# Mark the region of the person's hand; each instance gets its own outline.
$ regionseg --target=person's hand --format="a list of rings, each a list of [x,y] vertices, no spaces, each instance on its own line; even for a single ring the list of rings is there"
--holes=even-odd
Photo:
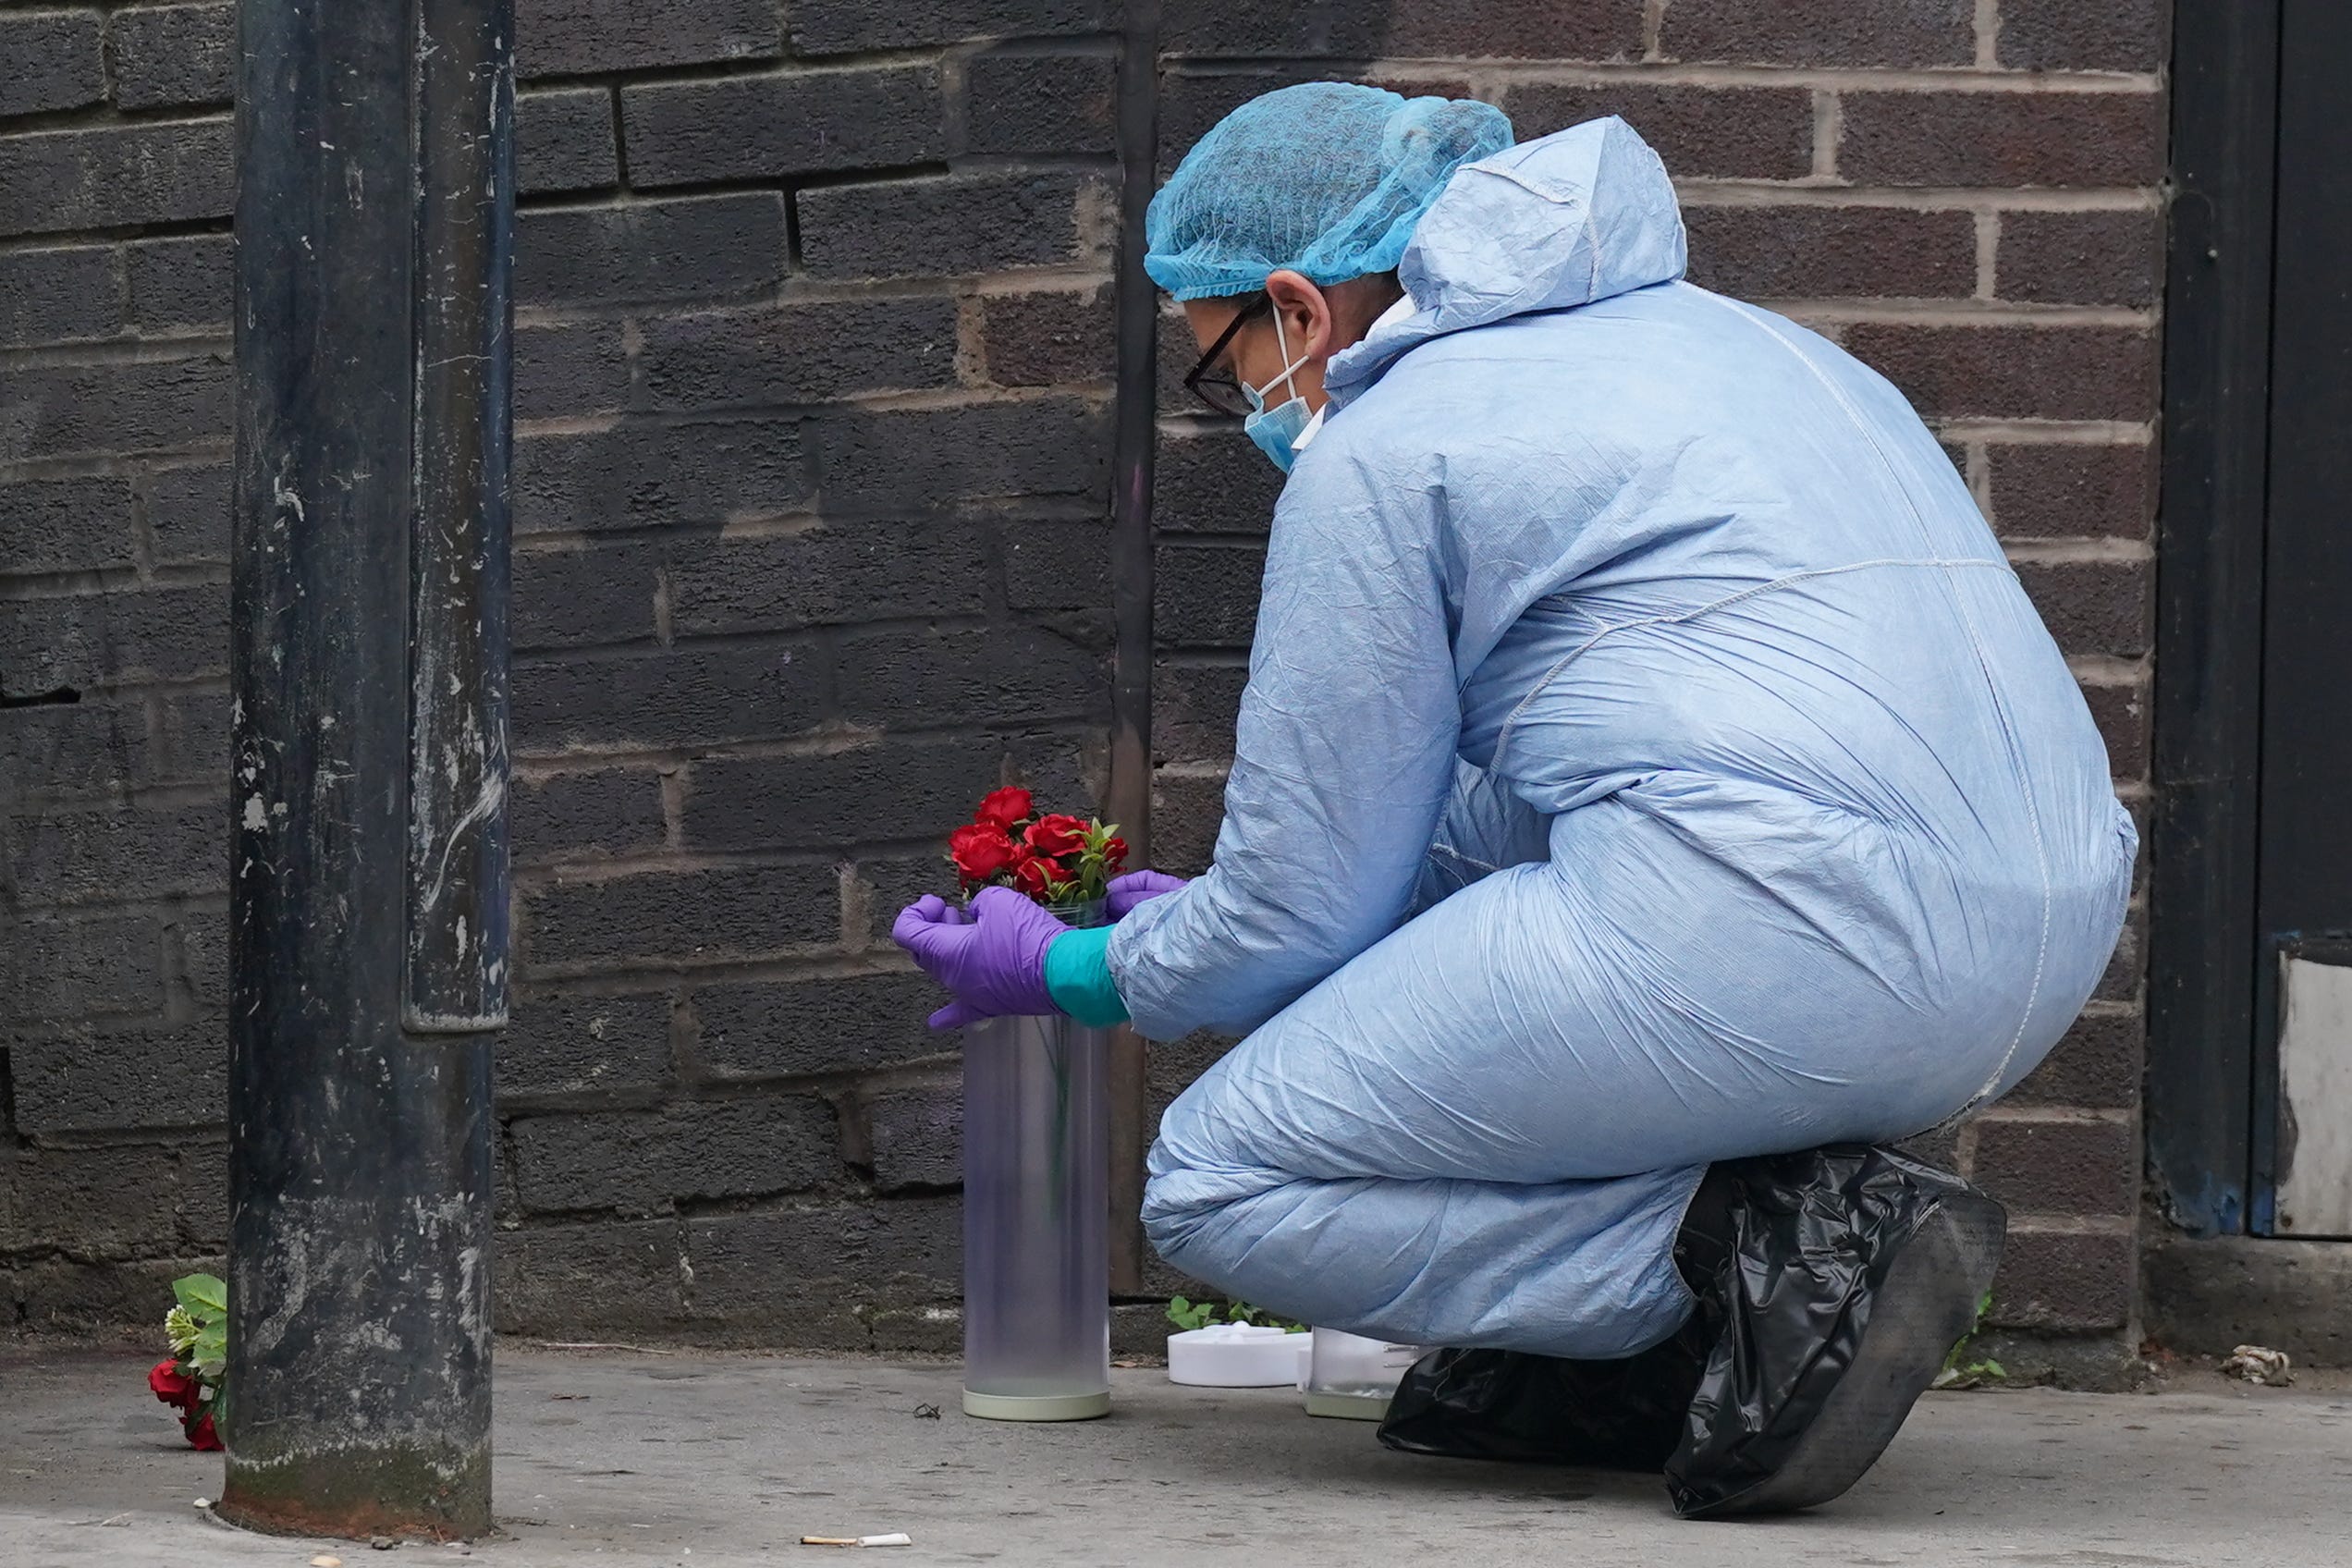
[[[1032,900],[1010,888],[987,888],[974,897],[968,914],[936,895],[926,895],[903,910],[893,925],[892,940],[911,954],[925,973],[949,991],[955,1000],[928,1018],[931,1029],[950,1029],[993,1016],[1050,1014],[1056,1011],[1043,975],[1047,949],[1071,928]]]
[[[1116,921],[1122,918],[1138,905],[1151,899],[1177,891],[1187,885],[1186,879],[1145,868],[1110,879],[1107,888],[1107,909],[1109,919]]]

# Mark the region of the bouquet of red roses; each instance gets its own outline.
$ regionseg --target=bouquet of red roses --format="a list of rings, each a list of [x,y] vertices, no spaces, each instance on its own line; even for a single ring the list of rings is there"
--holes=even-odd
[[[148,1384],[158,1400],[177,1409],[187,1440],[197,1450],[218,1451],[223,1446],[216,1429],[215,1415],[225,1367],[227,1308],[226,1284],[215,1276],[198,1273],[174,1281],[176,1303],[165,1317],[165,1331],[172,1354],[151,1368]]]
[[[992,791],[980,802],[973,822],[953,831],[949,840],[950,861],[967,895],[989,886],[1007,886],[1048,907],[1091,902],[1104,898],[1109,880],[1123,872],[1128,847],[1115,826],[1063,814],[1036,815],[1032,791],[1013,786]]]

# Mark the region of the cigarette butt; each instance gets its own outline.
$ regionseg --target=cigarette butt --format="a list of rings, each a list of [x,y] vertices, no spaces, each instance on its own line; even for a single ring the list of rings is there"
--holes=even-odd
[[[802,1545],[838,1547],[881,1547],[912,1545],[911,1537],[901,1532],[853,1537],[803,1536],[799,1539]]]

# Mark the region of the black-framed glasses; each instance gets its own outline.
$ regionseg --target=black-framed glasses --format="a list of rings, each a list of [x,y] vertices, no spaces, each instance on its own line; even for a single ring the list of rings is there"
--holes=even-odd
[[[1244,325],[1271,307],[1270,296],[1261,290],[1241,307],[1228,325],[1182,380],[1185,387],[1214,411],[1231,416],[1244,416],[1254,411],[1254,405],[1231,367],[1221,361],[1232,339]]]

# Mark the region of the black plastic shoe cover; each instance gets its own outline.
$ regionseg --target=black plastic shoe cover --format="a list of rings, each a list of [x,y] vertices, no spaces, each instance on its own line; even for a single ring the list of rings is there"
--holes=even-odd
[[[1697,1314],[1674,1337],[1633,1357],[1608,1361],[1577,1361],[1501,1350],[1439,1350],[1417,1362],[1402,1381],[1378,1436],[1390,1449],[1429,1454],[1658,1473],[1681,1439],[1687,1408],[1697,1385],[1707,1349]]]
[[[1966,1331],[1977,1292],[1989,1284],[2004,1223],[2001,1206],[1956,1177],[1885,1148],[1848,1145],[1739,1162],[1738,1249],[1706,1305],[1722,1316],[1679,1444],[1664,1467],[1670,1494],[1678,1513],[1704,1513],[1734,1504],[1782,1471],[1857,1354],[1877,1299],[1904,1248],[1930,1222],[1959,1239],[1954,1268],[1935,1286],[1953,1297],[1939,1307],[1954,1315],[1908,1397],[1917,1397],[1951,1341]]]
[[[1955,1206],[1998,1237],[2000,1207],[1956,1177],[1887,1149],[1846,1145],[1729,1163],[1740,1184],[1734,1258],[1680,1331],[1662,1344],[1623,1361],[1573,1361],[1497,1350],[1439,1351],[1421,1360],[1403,1380],[1378,1435],[1386,1446],[1415,1452],[1665,1473],[1677,1513],[1704,1513],[1755,1488],[1780,1470],[1853,1357],[1868,1319],[1871,1298],[1905,1243],[1940,1207]]]

